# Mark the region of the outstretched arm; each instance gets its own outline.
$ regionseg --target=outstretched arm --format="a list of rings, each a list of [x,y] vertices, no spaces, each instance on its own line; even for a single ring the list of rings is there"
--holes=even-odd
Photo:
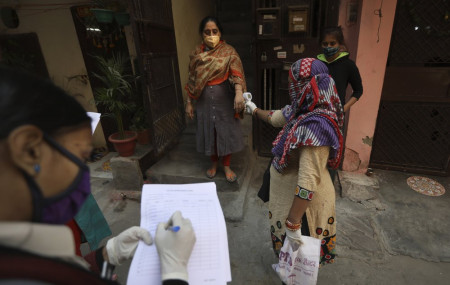
[[[275,127],[283,127],[286,122],[286,121],[280,110],[274,111],[263,110],[259,108],[251,101],[247,101],[246,103],[246,107],[247,113],[251,114],[256,117],[265,122],[270,124]]]

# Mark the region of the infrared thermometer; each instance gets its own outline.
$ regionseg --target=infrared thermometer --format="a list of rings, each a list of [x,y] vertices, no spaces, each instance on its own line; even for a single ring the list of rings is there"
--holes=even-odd
[[[252,94],[249,92],[244,92],[243,95],[245,101],[251,101],[252,99]]]

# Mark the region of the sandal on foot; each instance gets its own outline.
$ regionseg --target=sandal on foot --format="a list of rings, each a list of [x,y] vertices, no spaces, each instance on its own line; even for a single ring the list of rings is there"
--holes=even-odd
[[[237,178],[236,174],[232,171],[231,171],[227,173],[226,174],[226,178],[228,182],[232,183],[236,181],[237,179]]]
[[[216,175],[217,169],[211,168],[212,169],[208,169],[206,172],[206,176],[211,179],[215,177]]]

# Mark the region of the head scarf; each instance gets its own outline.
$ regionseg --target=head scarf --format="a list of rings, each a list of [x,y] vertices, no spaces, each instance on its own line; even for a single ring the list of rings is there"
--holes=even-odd
[[[331,149],[328,161],[328,165],[333,168],[337,168],[339,166],[342,154],[343,140],[342,132],[343,122],[343,110],[336,89],[334,81],[328,73],[326,65],[320,61],[313,58],[305,58],[299,60],[292,65],[289,74],[291,81],[289,84],[289,93],[291,101],[291,105],[286,106],[281,110],[287,122],[273,143],[273,147],[272,152],[274,156],[272,165],[280,172],[287,166],[289,153],[293,150],[301,146],[330,146]]]

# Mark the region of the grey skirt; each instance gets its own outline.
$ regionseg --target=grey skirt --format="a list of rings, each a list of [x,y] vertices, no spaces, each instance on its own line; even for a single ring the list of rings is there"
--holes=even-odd
[[[199,99],[196,106],[197,114],[197,151],[208,155],[212,155],[216,154],[214,145],[215,141],[215,132],[217,140],[217,155],[222,156],[240,151],[244,148],[243,136],[239,118],[234,118],[234,100],[235,94],[227,80],[219,85],[205,86]]]

